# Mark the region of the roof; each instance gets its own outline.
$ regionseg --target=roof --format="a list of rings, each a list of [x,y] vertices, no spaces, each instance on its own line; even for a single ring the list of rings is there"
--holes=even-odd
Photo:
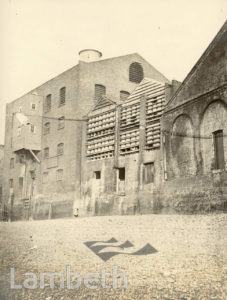
[[[97,101],[92,110],[92,111],[96,110],[101,109],[110,105],[116,104],[116,103],[105,96],[104,95],[100,97]]]
[[[226,34],[227,30],[227,21],[226,21],[221,28],[202,55],[183,81],[182,83],[173,95],[169,100],[166,105],[166,108],[168,108],[168,105],[177,97],[180,92],[187,84],[190,79],[194,74],[196,71],[204,61],[205,59],[211,52],[216,46],[219,41],[220,41],[224,34]]]
[[[134,102],[140,101],[141,96],[145,95],[148,98],[159,96],[159,95],[164,93],[165,84],[162,82],[157,81],[149,78],[144,78],[140,83],[134,90],[125,102],[125,103]]]

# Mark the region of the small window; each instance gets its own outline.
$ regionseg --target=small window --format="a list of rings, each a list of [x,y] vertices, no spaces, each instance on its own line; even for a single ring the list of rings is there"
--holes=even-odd
[[[144,164],[143,180],[143,183],[146,184],[153,183],[154,181],[154,163],[152,162],[153,163],[148,163]]]
[[[13,179],[9,179],[9,187],[12,188],[13,188]]]
[[[21,136],[22,130],[20,126],[17,128],[17,135],[18,137]]]
[[[31,105],[31,109],[34,110],[38,109],[37,108],[37,104],[36,103],[32,103]]]
[[[63,155],[64,151],[64,143],[59,143],[57,146],[57,155]]]
[[[144,78],[143,69],[140,63],[136,62],[134,62],[130,65],[129,70],[129,81],[137,83],[140,83],[143,79]]]
[[[66,118],[62,117],[58,119],[58,130],[63,129],[65,126],[65,119]]]
[[[124,101],[129,97],[130,93],[126,91],[120,91],[120,100],[123,101]]]
[[[125,193],[125,168],[118,168],[117,171],[117,183],[116,187],[117,189],[117,193],[124,195]]]
[[[101,96],[105,95],[106,93],[106,87],[102,85],[98,84],[95,84],[95,100],[99,100]]]
[[[95,173],[94,171],[95,179],[101,179],[101,171],[95,171]]]
[[[47,148],[44,148],[43,156],[45,160],[46,159],[49,158],[49,147],[45,147]]]
[[[49,134],[50,132],[50,123],[48,122],[44,124],[44,134]]]
[[[23,112],[22,111],[22,107],[20,106],[18,110],[19,113]]]
[[[121,168],[117,169],[119,170],[118,175],[119,173],[119,180],[124,181],[125,179],[125,168]]]
[[[66,96],[66,89],[67,88],[63,87],[60,89],[59,96],[59,106],[64,105],[65,104]]]
[[[43,172],[43,177],[42,180],[43,178],[42,182],[44,183],[47,183],[48,181],[48,172]]]
[[[44,105],[44,111],[47,112],[51,110],[52,99],[52,95],[50,94],[49,93],[46,97]]]
[[[56,180],[59,181],[63,180],[63,169],[58,169],[56,172]]]
[[[223,134],[223,130],[219,130],[214,132],[213,131],[214,149],[214,155],[215,165],[215,169],[224,169],[225,167],[224,151]]]
[[[14,158],[11,158],[10,161],[10,169],[14,168]]]
[[[31,124],[30,125],[30,132],[32,133],[36,133],[36,129],[35,125]]]

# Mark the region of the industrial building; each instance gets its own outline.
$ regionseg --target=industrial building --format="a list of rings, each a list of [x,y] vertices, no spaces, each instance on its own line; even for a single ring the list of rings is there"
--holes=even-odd
[[[38,219],[79,216],[150,213],[188,213],[226,210],[227,206],[227,67],[227,21],[182,83],[175,81],[171,82],[138,54],[133,54],[102,60],[100,51],[88,49],[80,52],[80,59],[77,65],[7,105],[2,201],[8,208],[10,220],[27,219]]]

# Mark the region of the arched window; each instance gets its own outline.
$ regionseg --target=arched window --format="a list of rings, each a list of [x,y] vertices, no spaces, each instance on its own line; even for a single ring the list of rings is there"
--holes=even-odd
[[[57,146],[57,155],[63,155],[64,151],[64,143],[59,143]]]
[[[106,87],[102,85],[98,84],[95,84],[95,99],[98,100],[99,100],[100,97],[106,94]]]
[[[140,63],[136,62],[134,62],[130,65],[129,70],[129,81],[137,83],[140,83],[143,79],[144,78],[143,69]]]
[[[44,159],[47,159],[49,156],[49,147],[45,147],[47,148],[44,148],[44,154],[43,152]]]
[[[120,100],[123,101],[124,101],[129,97],[130,93],[126,91],[120,91]]]

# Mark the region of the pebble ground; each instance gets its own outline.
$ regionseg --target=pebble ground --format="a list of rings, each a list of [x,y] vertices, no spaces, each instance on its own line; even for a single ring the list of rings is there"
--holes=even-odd
[[[165,299],[178,299],[182,300],[197,299],[215,299],[227,300],[227,215],[223,214],[212,215],[157,215],[96,217],[84,218],[49,220],[24,222],[0,223],[0,300],[29,299],[53,300],[58,299],[64,300],[73,299]],[[90,289],[82,282],[79,288],[68,289],[65,284],[62,290],[57,279],[52,290],[49,285],[47,279],[44,289],[40,288],[38,279],[38,288],[33,290],[23,287],[24,280],[31,277],[25,272],[32,272],[39,278],[41,272],[61,272],[66,280],[66,265],[83,278],[89,272],[96,273],[100,278],[102,269],[111,274],[105,282],[111,286],[112,282],[113,265],[117,267],[118,272],[124,272],[128,277],[128,287],[124,290],[122,279],[118,279],[118,288],[105,289],[99,281],[96,289]],[[87,247],[84,243],[88,241],[106,241],[112,238],[118,239],[117,245],[129,240],[135,247],[123,249],[115,247],[107,248],[101,251],[121,251],[129,253],[138,250],[148,243],[158,251],[156,253],[137,256],[125,254],[116,255],[105,262]],[[13,266],[15,270],[15,283],[23,285],[21,289],[10,289],[10,270]]]

